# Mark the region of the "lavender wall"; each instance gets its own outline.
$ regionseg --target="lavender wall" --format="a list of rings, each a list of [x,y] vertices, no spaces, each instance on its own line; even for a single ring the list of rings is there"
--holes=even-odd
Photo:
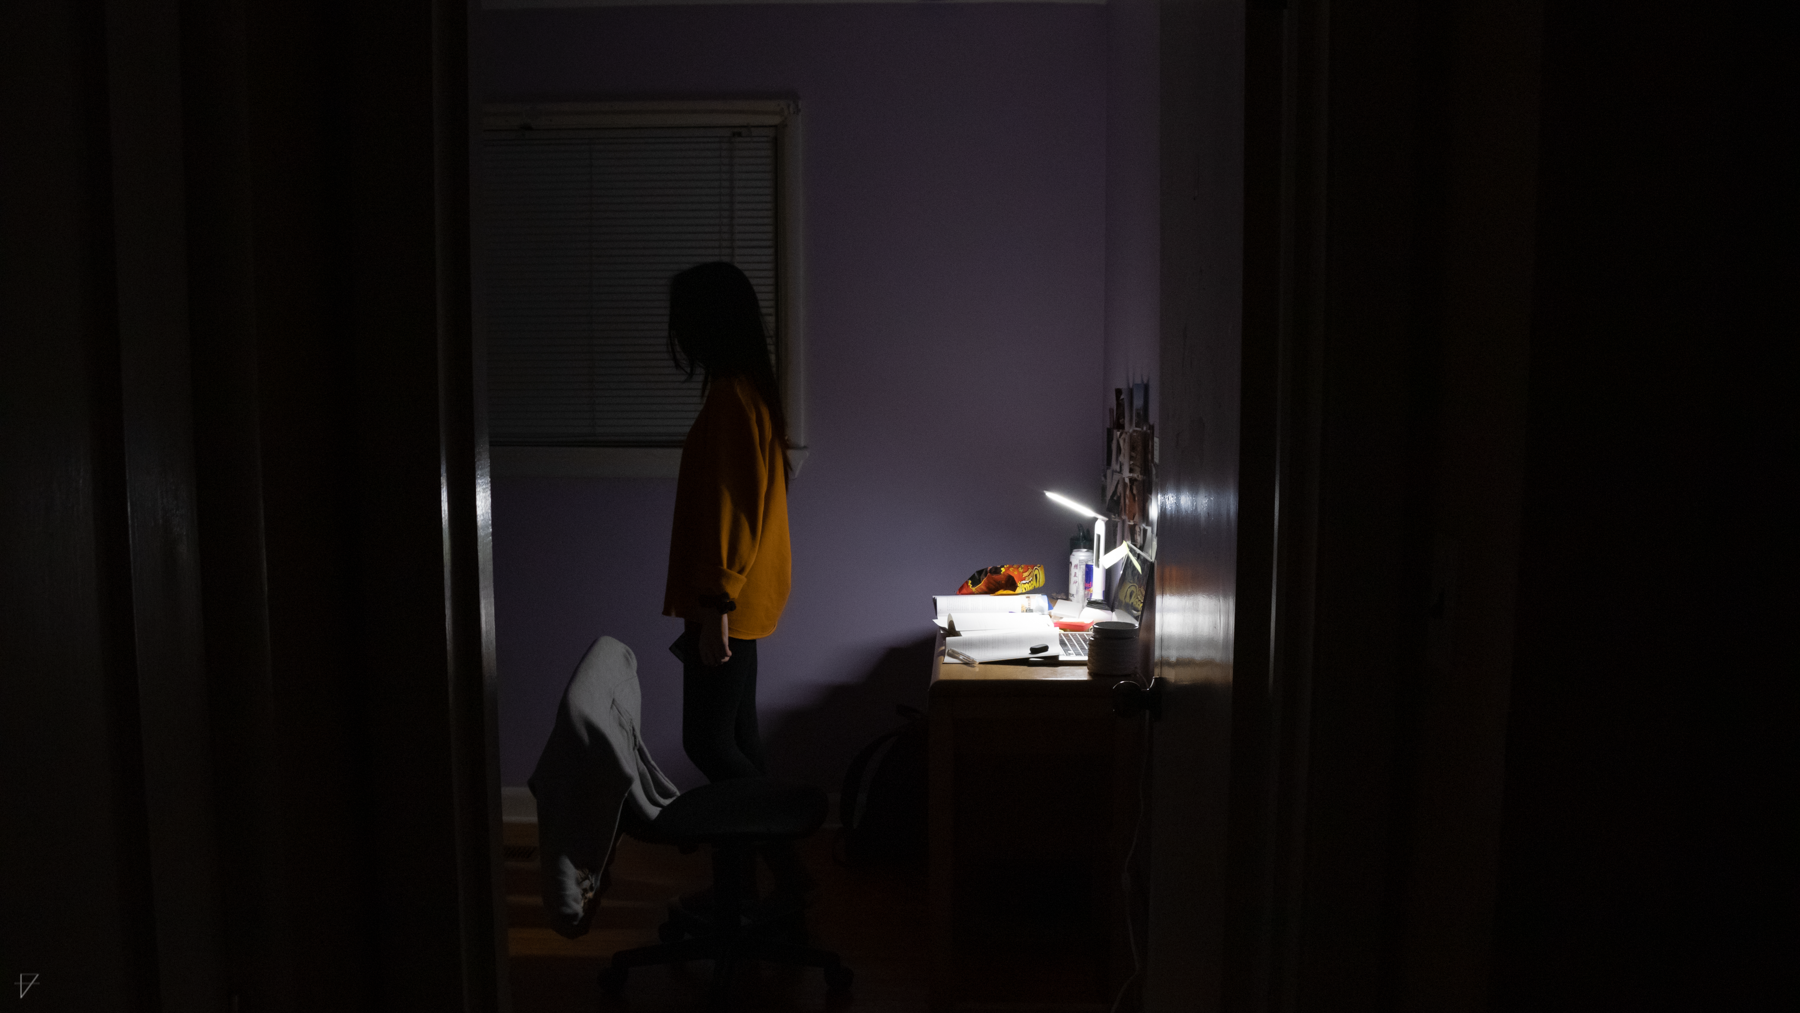
[[[1160,109],[1159,0],[1110,0],[1108,7],[1106,240],[1105,351],[1104,385],[1106,390],[1146,380],[1156,387],[1160,322],[1160,195],[1159,128]]]
[[[859,745],[894,724],[894,703],[923,703],[928,594],[949,592],[976,564],[1042,561],[1058,591],[1074,518],[1041,497],[1044,487],[1096,493],[1105,385],[1108,9],[1089,5],[852,4],[486,12],[480,16],[476,71],[491,101],[652,97],[798,96],[805,120],[809,459],[790,491],[795,585],[781,629],[761,645],[761,710],[774,772],[831,785]],[[567,676],[592,637],[608,632],[639,654],[648,746],[681,785],[701,782],[679,747],[679,667],[666,649],[680,625],[659,615],[673,481],[512,478],[495,482],[494,516],[503,782],[518,785],[528,776]]]

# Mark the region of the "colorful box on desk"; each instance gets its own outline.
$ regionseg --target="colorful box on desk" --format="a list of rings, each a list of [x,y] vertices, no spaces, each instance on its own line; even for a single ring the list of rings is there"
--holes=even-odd
[[[1046,581],[1042,564],[1013,564],[989,566],[978,570],[958,588],[957,594],[964,595],[992,594],[997,595],[1025,594],[1042,587]]]

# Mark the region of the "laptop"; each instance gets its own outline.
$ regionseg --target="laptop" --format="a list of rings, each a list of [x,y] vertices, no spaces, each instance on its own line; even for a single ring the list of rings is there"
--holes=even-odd
[[[1140,623],[1149,583],[1152,564],[1142,559],[1134,547],[1128,551],[1119,566],[1119,578],[1108,583],[1110,590],[1107,600],[1091,600],[1086,607],[1122,613],[1115,618],[1126,618],[1135,623]],[[1059,659],[1066,661],[1083,661],[1087,659],[1092,635],[1091,630],[1078,632],[1059,630]]]

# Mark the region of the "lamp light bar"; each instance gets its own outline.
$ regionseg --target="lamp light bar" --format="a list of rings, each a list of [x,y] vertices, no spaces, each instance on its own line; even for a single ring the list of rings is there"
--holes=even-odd
[[[1046,490],[1045,495],[1053,501],[1067,508],[1099,520],[1104,520],[1105,516],[1090,508],[1058,493]]]

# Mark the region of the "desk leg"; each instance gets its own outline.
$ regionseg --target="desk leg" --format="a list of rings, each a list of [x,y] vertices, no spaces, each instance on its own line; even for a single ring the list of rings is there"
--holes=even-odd
[[[935,1013],[946,1013],[954,1006],[955,971],[954,932],[954,822],[955,800],[954,740],[955,708],[951,701],[939,699],[931,701],[929,719],[929,890],[931,953],[931,1006]]]

